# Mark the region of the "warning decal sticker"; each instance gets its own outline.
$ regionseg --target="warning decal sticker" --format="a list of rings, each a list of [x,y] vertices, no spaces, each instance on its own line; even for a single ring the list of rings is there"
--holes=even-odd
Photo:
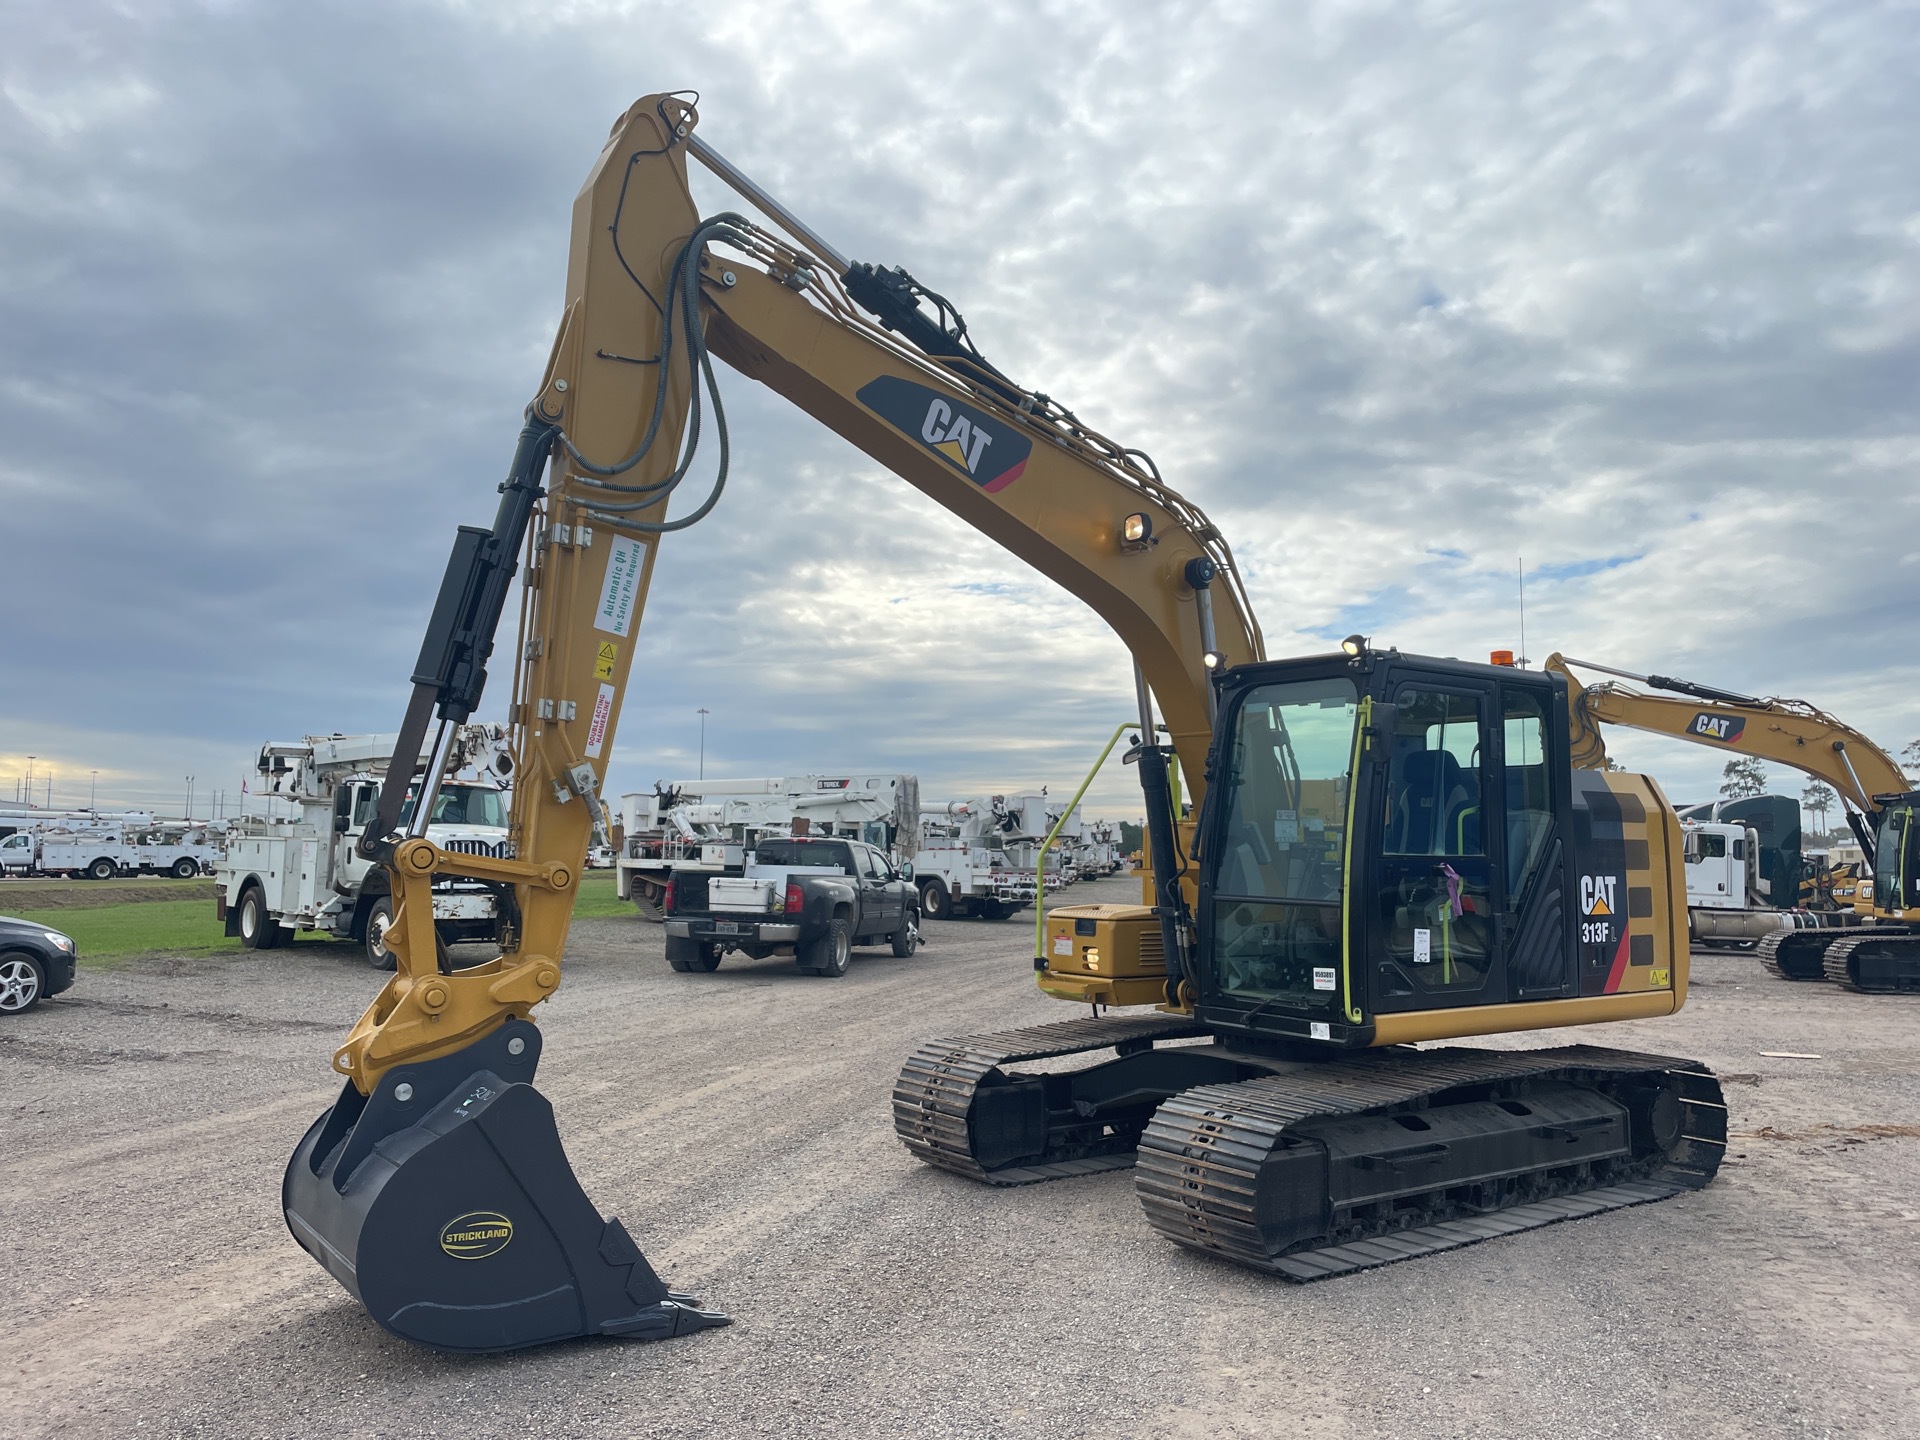
[[[632,622],[639,577],[646,555],[646,548],[637,541],[626,537],[615,537],[611,545],[602,592],[594,621],[594,627],[623,638],[628,636]]]
[[[610,684],[604,683],[599,686],[598,696],[595,701],[584,752],[588,758],[600,758],[603,749],[615,696],[615,688]]]

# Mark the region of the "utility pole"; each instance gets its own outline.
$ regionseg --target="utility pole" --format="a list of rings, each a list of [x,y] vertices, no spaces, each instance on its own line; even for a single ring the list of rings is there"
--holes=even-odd
[[[700,707],[697,712],[700,717],[700,737],[698,778],[704,780],[704,729],[707,715],[711,712],[707,707]]]
[[[185,818],[190,822],[192,817],[194,776],[190,774],[185,777],[186,781],[186,809]]]
[[[26,778],[24,783],[25,801],[26,805],[29,809],[33,807],[33,788],[34,782],[33,767],[36,756],[29,755]]]
[[[97,814],[97,769],[91,769],[90,774],[90,788],[89,811]]]

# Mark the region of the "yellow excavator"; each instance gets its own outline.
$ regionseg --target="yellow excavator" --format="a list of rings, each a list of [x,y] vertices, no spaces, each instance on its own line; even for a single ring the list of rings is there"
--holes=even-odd
[[[443,1351],[502,1351],[584,1335],[660,1338],[727,1322],[661,1281],[621,1222],[603,1217],[573,1176],[534,1074],[542,1043],[531,1012],[554,993],[584,855],[606,819],[601,792],[658,544],[717,509],[729,444],[713,358],[770,387],[1093,607],[1133,653],[1141,736],[1130,752],[1147,801],[1151,904],[1055,911],[1035,970],[1041,987],[1094,1013],[1037,1029],[936,1041],[908,1059],[892,1097],[897,1133],[923,1161],[988,1184],[1017,1184],[1134,1164],[1148,1221],[1178,1243],[1293,1280],[1335,1275],[1707,1185],[1723,1153],[1727,1118],[1718,1081],[1696,1061],[1586,1046],[1544,1049],[1415,1048],[1431,1042],[1672,1015],[1686,1000],[1688,965],[1679,821],[1652,780],[1574,767],[1563,677],[1399,653],[1354,635],[1333,653],[1269,661],[1226,541],[1148,460],[987,363],[955,307],[902,270],[850,262],[704,142],[691,96],[660,93],[621,116],[575,204],[565,311],[488,528],[461,527],[427,628],[396,753],[430,756],[417,775],[389,773],[363,849],[392,872],[394,974],[331,1058],[342,1089],[290,1158],[282,1198],[292,1235],[393,1334]],[[509,717],[516,763],[509,858],[443,852],[401,814],[410,781],[429,816],[455,730],[477,707],[514,574],[523,582]],[[458,967],[435,941],[430,885],[440,875],[493,885],[506,921],[498,958]],[[778,226],[695,208],[688,161],[701,162]],[[1168,782],[1176,758],[1195,811],[1186,820]]]
[[[1573,729],[1573,764],[1603,771],[1609,762],[1600,725],[1619,725],[1677,738],[1714,749],[1784,764],[1824,782],[1838,792],[1848,823],[1871,866],[1871,899],[1850,906],[1842,918],[1864,917],[1864,926],[1777,931],[1759,941],[1756,952],[1774,975],[1792,981],[1830,980],[1852,990],[1871,993],[1920,992],[1920,824],[1915,818],[1920,799],[1893,758],[1866,736],[1805,701],[1744,695],[1667,676],[1643,675],[1553,654],[1544,667],[1566,681]],[[1587,686],[1574,675],[1574,667],[1615,677]],[[1630,681],[1688,698],[1648,695],[1619,682]]]

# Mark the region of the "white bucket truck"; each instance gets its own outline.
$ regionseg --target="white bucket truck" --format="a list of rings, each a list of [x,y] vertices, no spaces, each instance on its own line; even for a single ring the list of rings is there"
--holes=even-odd
[[[384,939],[393,914],[386,869],[359,856],[357,842],[371,818],[397,735],[321,736],[263,747],[257,765],[259,794],[291,801],[298,811],[293,819],[245,816],[229,826],[226,851],[216,870],[218,919],[249,948],[269,949],[297,931],[316,931],[360,942],[375,969],[391,970],[396,962]],[[482,772],[479,779],[448,778],[436,799],[425,837],[444,850],[510,859],[506,779],[513,765],[501,726],[473,724],[460,728],[448,774],[472,768]],[[444,942],[497,940],[503,908],[501,895],[486,882],[443,878],[434,883],[435,926]],[[411,818],[411,795],[400,817],[403,828]]]

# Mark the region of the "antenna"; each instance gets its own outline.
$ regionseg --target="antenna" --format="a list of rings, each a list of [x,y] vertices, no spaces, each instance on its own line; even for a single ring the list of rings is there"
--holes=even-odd
[[[1519,611],[1520,635],[1520,654],[1515,663],[1521,668],[1527,668],[1529,662],[1526,653],[1524,569],[1524,556],[1519,556],[1518,563]]]

